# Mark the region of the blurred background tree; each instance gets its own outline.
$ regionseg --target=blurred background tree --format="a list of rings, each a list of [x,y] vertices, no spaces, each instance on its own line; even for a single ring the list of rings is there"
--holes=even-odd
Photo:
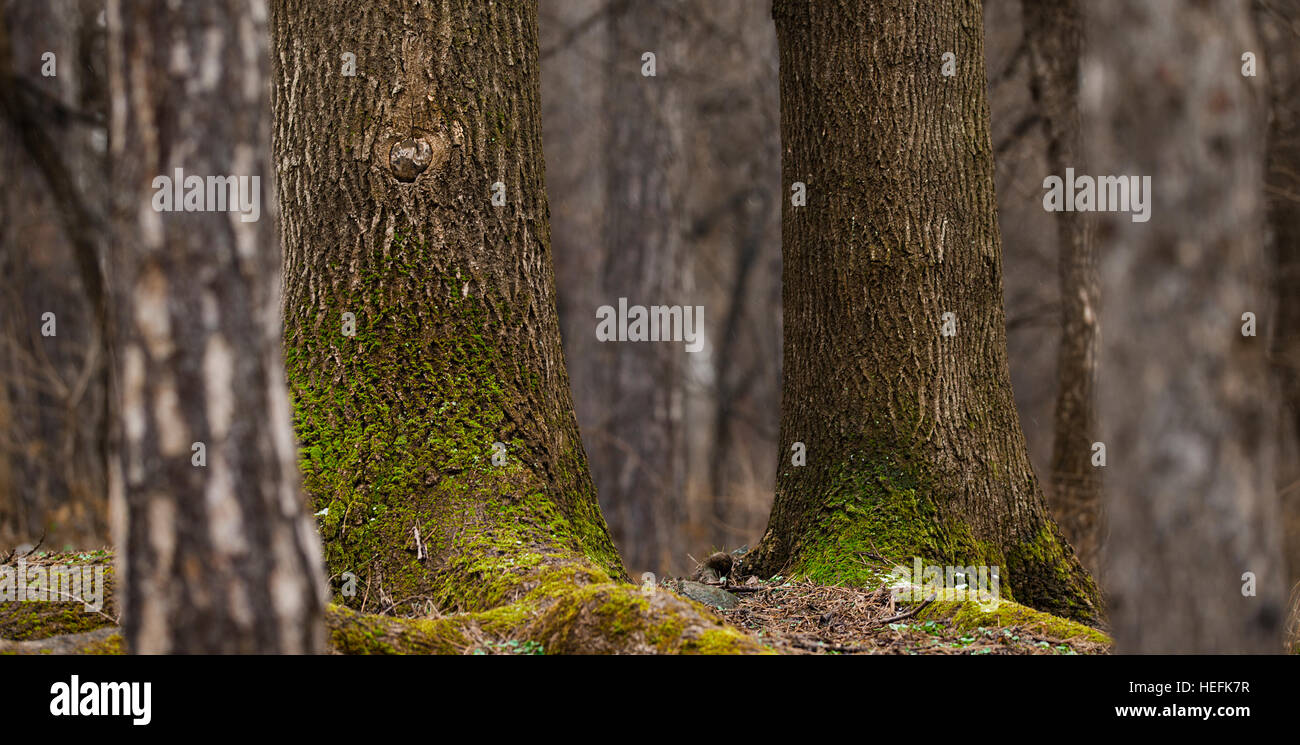
[[[103,350],[102,199],[106,178],[106,94],[102,0],[49,0],[49,2],[0,2],[0,446],[0,546],[43,543],[45,548],[98,547],[109,542],[105,472],[107,453],[107,360]],[[53,313],[53,335],[42,334],[46,313]]]

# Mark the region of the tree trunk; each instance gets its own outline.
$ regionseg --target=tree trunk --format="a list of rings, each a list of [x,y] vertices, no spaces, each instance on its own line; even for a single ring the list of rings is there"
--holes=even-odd
[[[623,296],[633,305],[694,305],[685,292],[688,257],[683,246],[685,171],[681,90],[686,63],[679,41],[683,29],[673,22],[668,3],[633,2],[613,7],[609,23],[605,96],[610,133],[605,157],[607,194],[604,234],[605,252],[600,280],[606,303],[615,306]],[[686,463],[683,378],[687,354],[679,344],[605,343],[597,356],[603,418],[593,445],[593,472],[616,545],[630,567],[668,573],[685,561]],[[643,53],[655,54],[655,76],[642,75]]]
[[[1092,445],[1098,438],[1095,395],[1098,298],[1099,292],[1095,253],[1092,244],[1095,221],[1091,212],[1065,211],[1055,214],[1058,238],[1058,277],[1060,292],[1061,333],[1058,355],[1054,435],[1048,496],[1051,512],[1087,570],[1098,572],[1098,548],[1103,531],[1099,470],[1092,462]],[[1030,90],[1046,128],[1047,162],[1050,172],[1063,178],[1068,167],[1083,174],[1078,95],[1082,44],[1082,22],[1076,0],[1022,0],[1024,31],[1031,71]]]
[[[120,455],[111,471],[125,642],[133,652],[315,652],[324,648],[320,544],[301,500],[277,319],[279,262],[268,123],[270,115],[264,0],[223,0],[200,4],[178,4],[163,0],[115,1],[108,6],[113,216],[114,374]],[[177,168],[190,177],[236,176],[241,193],[260,201],[260,219],[245,221],[253,212],[217,211],[206,201],[200,211],[159,211],[157,176],[174,177]]]
[[[338,582],[338,598],[355,609],[405,615],[451,614],[431,628],[452,629],[468,623],[487,634],[535,640],[550,651],[571,651],[585,644],[605,651],[758,651],[758,645],[705,610],[666,591],[630,586],[598,506],[573,411],[557,321],[540,126],[536,3],[435,4],[395,0],[364,7],[345,1],[276,0],[271,11],[276,58],[275,129],[286,257],[286,358],[302,446],[304,479],[320,513],[327,567]],[[355,54],[355,76],[343,75],[346,54]]]
[[[106,477],[108,371],[104,343],[106,316],[102,262],[103,242],[102,208],[90,195],[104,194],[106,122],[103,71],[103,32],[95,20],[104,4],[93,0],[52,0],[40,3],[7,3],[0,12],[0,205],[0,373],[0,537],[0,544],[42,543],[47,547],[99,548],[109,542]]]
[[[784,182],[808,184],[807,207],[783,204],[784,388],[777,495],[767,530],[750,564],[763,573],[798,573],[823,582],[872,583],[873,557],[910,564],[914,555],[930,563],[999,565],[1003,584],[1020,602],[1061,615],[1095,622],[1099,615],[1098,591],[1049,516],[1027,454],[1012,396],[1007,367],[1000,256],[987,107],[980,4],[971,0],[926,3],[847,0],[833,5],[777,0],[774,9],[779,38]],[[955,52],[956,75],[942,76],[943,53]],[[794,443],[807,446],[807,466],[792,465]]]
[[[487,567],[526,569],[519,555],[585,557],[614,578],[624,574],[595,499],[573,413],[556,318],[539,125],[535,7],[523,4],[437,6],[394,0],[371,7],[277,0],[272,11],[276,52],[275,141],[279,160],[287,275],[285,307],[287,362],[304,454],[305,483],[321,511],[328,569],[336,576],[352,571],[367,590],[350,599],[364,610],[431,600],[445,609],[492,606],[494,594],[473,582]],[[427,147],[427,164],[409,181],[400,180],[390,155],[408,139]],[[341,75],[346,53],[356,54],[356,76]],[[504,206],[493,206],[494,182],[504,187]]]
[[[1277,295],[1276,320],[1270,329],[1271,357],[1285,403],[1283,425],[1292,431],[1282,440],[1290,445],[1292,458],[1283,458],[1279,470],[1279,493],[1284,555],[1287,567],[1287,583],[1297,600],[1300,594],[1300,558],[1300,467],[1293,455],[1300,440],[1300,42],[1300,0],[1277,0],[1254,3],[1256,17],[1261,33],[1262,71],[1270,93],[1270,125],[1267,138],[1265,183],[1271,239],[1269,244],[1275,266],[1273,288]],[[1292,645],[1300,652],[1300,605],[1293,604]]]
[[[1117,647],[1127,652],[1279,652],[1284,597],[1274,474],[1278,413],[1265,336],[1272,305],[1263,235],[1262,171],[1266,98],[1256,78],[1242,76],[1242,52],[1259,51],[1246,2],[1222,0],[1191,4],[1167,0],[1136,4],[1111,0],[1087,4],[1094,81],[1105,90],[1084,113],[1099,150],[1088,159],[1099,174],[1150,176],[1149,222],[1135,222],[1127,211],[1099,216],[1099,230],[1106,247],[1100,269],[1106,294],[1101,327],[1114,330],[1102,342],[1099,400],[1108,455],[1106,505],[1110,526],[1105,577]],[[1254,314],[1257,332],[1250,336],[1248,313]]]

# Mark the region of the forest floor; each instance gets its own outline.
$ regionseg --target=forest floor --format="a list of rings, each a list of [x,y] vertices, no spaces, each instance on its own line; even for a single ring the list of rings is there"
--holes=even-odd
[[[741,585],[696,576],[707,584],[686,580],[669,580],[661,584],[680,591],[684,582],[693,586],[684,594],[715,593],[735,606],[727,609],[705,600],[727,622],[751,634],[757,641],[780,654],[1019,654],[1046,655],[1106,654],[1110,645],[1083,637],[1059,638],[1040,628],[1012,624],[979,626],[956,624],[940,615],[928,619],[927,604],[896,604],[887,587],[873,590],[776,579],[764,582],[752,577]],[[88,552],[32,552],[20,557],[28,570],[34,567],[104,567],[104,573],[96,584],[96,610],[87,612],[82,602],[16,602],[0,596],[0,654],[60,651],[87,652],[98,648],[117,624],[118,609],[112,591],[112,554],[108,549]],[[546,654],[536,642],[510,639],[477,638],[470,635],[464,654]],[[44,640],[39,649],[24,649],[24,643]]]
[[[1053,655],[1106,654],[1109,646],[1083,638],[1059,639],[1022,626],[958,628],[943,620],[916,618],[922,606],[897,606],[887,589],[870,590],[784,581],[729,588],[741,601],[735,609],[718,609],[719,614],[732,624],[750,633],[782,654],[878,654]]]

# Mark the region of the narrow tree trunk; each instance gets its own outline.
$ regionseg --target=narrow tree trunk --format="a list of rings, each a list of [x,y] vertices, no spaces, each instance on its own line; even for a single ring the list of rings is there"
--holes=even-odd
[[[104,281],[101,266],[104,232],[98,195],[105,193],[105,120],[102,33],[95,20],[104,3],[93,0],[51,0],[39,3],[7,3],[0,11],[0,217],[0,366],[0,543],[44,542],[44,546],[96,548],[109,542],[106,488],[108,371],[104,343],[106,317]]]
[[[1277,295],[1277,314],[1270,330],[1271,357],[1285,403],[1283,425],[1291,429],[1290,445],[1294,449],[1300,441],[1300,0],[1277,0],[1255,3],[1255,14],[1261,32],[1260,76],[1269,85],[1270,121],[1265,154],[1265,186],[1268,224],[1271,234],[1270,247],[1275,268],[1272,284]],[[1279,493],[1284,555],[1287,566],[1287,585],[1300,594],[1300,464],[1284,459],[1279,470]],[[1300,606],[1292,605],[1294,644],[1300,646]]]
[[[108,8],[114,245],[110,257],[115,316],[115,382],[121,452],[112,469],[124,637],[133,652],[316,652],[324,645],[320,547],[300,495],[277,316],[279,261],[270,150],[266,8],[263,0],[232,0],[178,4],[163,0],[114,0]],[[156,211],[156,176],[174,177],[177,168],[188,176],[238,176],[260,205],[260,219],[245,221],[251,211]]]
[[[685,180],[680,88],[687,63],[676,40],[681,36],[666,3],[631,2],[611,11],[605,82],[610,137],[605,156],[607,188],[604,264],[601,279],[606,304],[617,305],[620,296],[641,305],[694,305],[684,293],[688,258],[683,245],[684,184]],[[603,425],[597,435],[593,471],[615,541],[629,567],[667,573],[685,559],[686,467],[683,376],[686,354],[679,344],[606,344],[600,350]],[[655,76],[643,75],[643,53],[655,54]]]
[[[873,557],[909,563],[914,554],[931,563],[999,565],[1003,585],[1022,603],[1077,619],[1098,619],[1098,591],[1049,516],[1026,452],[1009,382],[980,8],[974,0],[931,3],[853,0],[832,4],[779,0],[774,7],[780,46],[784,182],[808,184],[807,207],[784,205],[784,388],[777,495],[766,534],[753,555],[753,567],[764,573],[799,573],[824,582],[871,582]],[[798,441],[807,447],[807,466],[792,465],[791,446]],[[955,53],[956,75],[942,76],[943,53]]]
[[[1259,51],[1247,3],[1230,0],[1189,3],[1161,0],[1138,4],[1109,0],[1087,4],[1090,50],[1104,92],[1085,113],[1098,150],[1089,160],[1099,174],[1150,176],[1149,222],[1135,222],[1127,211],[1099,216],[1099,230],[1106,238],[1100,272],[1107,295],[1102,314],[1103,338],[1099,398],[1107,452],[1106,507],[1109,517],[1106,586],[1118,649],[1133,652],[1277,652],[1280,648],[1284,595],[1274,476],[1278,413],[1265,336],[1273,302],[1263,238],[1262,170],[1265,138],[1265,97],[1256,78],[1242,76],[1242,52]]]
[[[1093,244],[1094,220],[1091,212],[1068,211],[1056,214],[1061,322],[1052,458],[1048,496],[1054,518],[1088,570],[1097,573],[1099,541],[1103,533],[1099,470],[1092,462],[1092,445],[1098,439],[1095,394],[1098,305],[1099,286]],[[1082,22],[1076,0],[1022,0],[1024,35],[1029,55],[1032,95],[1045,125],[1047,144],[1047,163],[1051,173],[1064,178],[1068,167],[1087,174],[1082,158],[1079,105],[1079,64],[1082,47]]]

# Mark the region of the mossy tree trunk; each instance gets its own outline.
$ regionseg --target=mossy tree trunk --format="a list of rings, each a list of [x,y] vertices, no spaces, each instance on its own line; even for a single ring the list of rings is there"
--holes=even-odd
[[[302,446],[304,480],[319,509],[328,568],[337,580],[350,571],[360,579],[354,604],[363,610],[415,610],[430,600],[445,611],[490,608],[500,597],[479,583],[485,574],[561,557],[584,557],[614,578],[624,573],[599,510],[573,413],[556,316],[540,132],[535,8],[529,3],[441,5],[399,0],[369,4],[275,0],[272,17],[276,51],[275,140],[284,212],[286,357]],[[400,180],[389,156],[408,139],[428,148],[428,164],[409,181]],[[355,75],[343,75],[347,54],[356,55]]]
[[[359,610],[408,616],[454,614],[413,622],[449,644],[416,645],[428,651],[459,651],[474,638],[531,638],[550,651],[757,651],[759,646],[703,609],[665,591],[631,587],[598,506],[573,410],[558,328],[540,128],[536,3],[441,3],[395,0],[362,5],[345,0],[274,0],[271,13],[275,61],[275,133],[286,262],[285,345],[305,482],[319,511],[327,564],[341,601]],[[332,628],[335,646],[353,651],[394,651],[368,633],[352,640],[347,623]],[[393,161],[394,147],[418,157]],[[354,58],[356,75],[342,74]]]
[[[325,647],[320,547],[300,492],[277,317],[279,269],[270,146],[266,8],[264,0],[216,0],[203,4],[140,0],[110,3],[108,14],[113,239],[109,264],[113,299],[114,387],[119,454],[110,467],[124,638],[132,652],[316,652]],[[190,178],[233,176],[243,181],[239,193],[261,201],[260,216],[223,210],[159,211],[157,176],[172,178],[178,167]]]
[[[1048,495],[1053,515],[1089,572],[1098,572],[1098,549],[1103,530],[1101,510],[1101,470],[1092,463],[1092,444],[1099,439],[1095,394],[1097,359],[1099,286],[1093,238],[1096,223],[1091,212],[1065,211],[1053,215],[1057,227],[1061,333],[1058,355],[1054,434]],[[1076,0],[1023,0],[1024,35],[1029,53],[1031,93],[1043,121],[1047,143],[1047,163],[1051,173],[1064,178],[1068,167],[1080,174],[1087,172],[1083,162],[1079,112],[1080,58],[1083,41],[1081,13]]]
[[[306,483],[318,504],[332,573],[355,572],[371,591],[356,598],[361,607],[428,599],[473,605],[481,598],[438,585],[432,578],[469,567],[447,564],[456,557],[471,563],[514,554],[517,540],[534,549],[590,554],[614,575],[621,571],[597,511],[571,409],[555,318],[536,107],[535,19],[518,5],[437,7],[413,2],[386,2],[369,6],[276,1],[273,14],[277,50],[276,139],[285,216],[287,357],[302,442]],[[427,146],[429,164],[410,181],[400,181],[389,156],[411,137]],[[493,206],[494,182],[504,186],[504,206]],[[355,55],[356,75],[344,75],[345,55]],[[492,462],[503,450],[504,466]]]
[[[805,0],[777,0],[774,10],[779,40],[784,184],[807,183],[807,206],[793,206],[788,193],[783,210],[784,308],[784,385],[777,494],[767,530],[748,563],[762,573],[799,573],[823,582],[870,583],[873,557],[909,563],[914,555],[936,564],[1000,566],[1003,588],[1028,605],[1078,619],[1095,620],[1099,613],[1098,591],[1049,516],[1026,450],[1009,383],[1002,297],[1000,238],[996,220],[980,4],[972,0],[810,3]],[[792,465],[794,443],[805,444],[808,464]],[[955,53],[955,76],[942,75],[944,52]]]

